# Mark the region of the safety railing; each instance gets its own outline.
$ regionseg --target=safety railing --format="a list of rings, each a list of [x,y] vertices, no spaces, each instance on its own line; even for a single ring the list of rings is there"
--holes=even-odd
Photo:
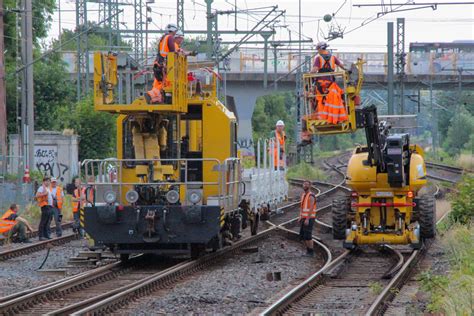
[[[243,198],[249,201],[250,209],[254,212],[268,204],[275,205],[285,200],[288,196],[288,184],[286,180],[286,154],[281,150],[279,142],[272,139],[267,140],[258,140],[256,148],[256,167],[244,170],[243,180],[246,188]]]
[[[112,191],[117,200],[113,202],[125,205],[134,203],[127,198],[127,193],[133,191],[138,193],[137,197],[142,198],[142,194],[153,194],[158,198],[165,198],[167,193],[172,190],[176,191],[175,202],[167,201],[172,204],[177,203],[184,205],[219,205],[227,211],[237,209],[240,201],[241,179],[241,167],[240,160],[236,158],[226,159],[223,163],[217,159],[203,158],[179,159],[122,159],[111,158],[107,159],[92,159],[84,160],[81,164],[81,176],[86,179],[85,188],[93,188],[94,192],[92,204],[111,203],[106,195]],[[164,166],[173,166],[173,174],[166,176],[166,179],[158,181],[151,181],[145,180],[153,177],[137,177],[134,173],[134,165],[148,165],[150,170],[158,164]],[[197,181],[190,176],[196,169],[196,164],[201,168],[202,178],[210,180]],[[123,181],[127,178],[137,181]],[[195,200],[190,200],[192,195]]]
[[[303,93],[304,107],[303,126],[313,133],[337,133],[350,131],[350,115],[352,111],[347,93],[348,83],[345,72],[337,71],[339,72],[319,73],[309,73],[303,75],[303,85],[304,89]]]

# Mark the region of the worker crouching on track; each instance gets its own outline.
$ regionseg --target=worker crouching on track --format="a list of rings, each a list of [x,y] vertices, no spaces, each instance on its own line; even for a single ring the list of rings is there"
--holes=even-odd
[[[311,182],[307,180],[303,184],[303,191],[301,198],[299,221],[301,225],[300,230],[300,239],[303,240],[307,251],[305,255],[309,257],[314,257],[314,248],[312,236],[312,233],[316,216],[316,197],[314,193],[310,191],[311,186]]]
[[[27,231],[32,232],[33,231],[27,220],[23,218],[18,215],[18,206],[15,204],[11,204],[9,209],[3,214],[0,220],[0,233],[8,236],[8,238],[15,242],[22,243],[28,243],[32,242],[27,238]]]
[[[331,124],[335,124],[346,121],[348,119],[343,99],[344,92],[336,83],[334,76],[329,75],[327,76],[322,76],[317,78],[316,85],[316,100],[315,104],[316,118],[320,120],[325,120]],[[321,42],[317,44],[318,55],[315,58],[312,70],[313,73],[328,73],[335,72],[337,66],[345,70],[346,70],[341,61],[327,50],[328,46],[327,42]]]

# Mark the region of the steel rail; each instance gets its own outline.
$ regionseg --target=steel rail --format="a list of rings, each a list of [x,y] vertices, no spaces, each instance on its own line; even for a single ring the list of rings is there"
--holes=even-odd
[[[73,227],[73,221],[69,221],[71,222],[66,222],[62,224],[61,225],[62,229],[68,229]],[[33,238],[38,237],[38,230],[35,230],[32,232],[27,233],[27,238]],[[0,245],[3,245],[7,243],[8,239],[9,238],[0,238]],[[53,226],[52,225],[51,230],[55,230],[55,226]]]
[[[452,166],[438,163],[432,162],[425,162],[425,165],[435,169],[446,170],[455,173],[462,174],[465,172],[470,172],[472,173],[473,171],[459,167]]]
[[[41,241],[29,244],[24,244],[24,246],[12,249],[7,250],[0,252],[0,261],[4,261],[12,258],[28,254],[45,249],[51,246],[56,246],[64,244],[78,238],[76,234],[68,234],[63,236],[50,239],[49,240]]]
[[[160,284],[168,284],[180,276],[200,270],[217,259],[227,255],[267,237],[272,231],[279,230],[293,234],[297,233],[285,228],[286,222],[279,225],[275,225],[267,221],[272,227],[256,235],[243,240],[229,247],[223,249],[215,253],[200,258],[194,261],[184,263],[178,267],[173,267],[166,271],[155,274],[143,280],[127,285],[104,294],[56,311],[51,314],[70,314],[74,315],[93,314],[99,314],[112,311],[123,302],[143,295],[163,286]],[[326,265],[332,261],[331,252],[328,247],[315,238],[314,241],[323,252],[326,259]],[[287,209],[299,204],[299,202],[289,204],[279,208],[280,210]],[[322,194],[320,189],[313,187],[314,190],[318,190],[318,194]]]
[[[28,290],[15,294],[13,294],[2,299],[2,303],[0,303],[0,314],[17,313],[23,309],[36,304],[45,300],[48,296],[57,295],[62,291],[70,291],[75,287],[82,288],[89,282],[101,277],[108,278],[108,274],[112,272],[112,269],[120,267],[121,262],[115,262],[96,269],[89,271],[67,278],[38,287],[32,290]]]
[[[111,313],[116,309],[121,307],[124,302],[128,302],[140,297],[147,295],[155,290],[166,286],[174,282],[181,277],[200,270],[222,258],[243,248],[269,237],[272,232],[277,231],[276,227],[272,227],[255,235],[247,238],[236,243],[231,246],[224,248],[214,253],[206,255],[202,257],[171,269],[165,273],[161,273],[150,276],[145,282],[141,281],[125,286],[121,287],[118,293],[75,312],[70,315],[97,315],[107,313]]]
[[[366,315],[382,315],[388,306],[387,304],[392,301],[396,294],[397,290],[400,290],[410,276],[413,271],[415,266],[424,255],[430,247],[432,242],[430,241],[424,243],[422,248],[418,250],[414,250],[410,256],[406,261],[403,266],[400,270],[392,279],[389,283],[377,297],[367,311]],[[444,221],[447,216],[450,212],[446,212],[436,223],[437,226]]]

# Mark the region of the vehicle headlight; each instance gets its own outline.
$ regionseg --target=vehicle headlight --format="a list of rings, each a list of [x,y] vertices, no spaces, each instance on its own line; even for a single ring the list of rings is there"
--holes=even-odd
[[[127,192],[125,198],[127,201],[128,202],[131,204],[135,203],[139,199],[139,195],[135,190],[131,190]]]
[[[202,198],[202,194],[198,191],[189,191],[187,195],[187,198],[190,203],[195,204],[199,203],[200,202]]]
[[[105,192],[103,198],[104,196],[104,201],[109,204],[114,204],[117,198],[117,194],[113,191],[110,190]]]
[[[179,200],[179,193],[175,190],[171,190],[166,193],[166,197],[167,201],[171,204],[177,203]]]

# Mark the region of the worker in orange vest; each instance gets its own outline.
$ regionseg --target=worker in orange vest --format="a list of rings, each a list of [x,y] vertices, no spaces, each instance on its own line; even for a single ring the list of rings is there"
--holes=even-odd
[[[153,70],[155,80],[154,80],[152,89],[147,92],[145,96],[147,103],[151,104],[162,103],[164,99],[163,96],[162,89],[170,84],[166,79],[166,59],[169,52],[175,52],[175,41],[174,37],[179,28],[174,24],[168,24],[166,28],[167,33],[162,36],[159,41],[158,48],[158,53],[154,63]]]
[[[276,122],[275,130],[271,138],[273,141],[270,146],[274,148],[269,148],[273,156],[274,166],[275,169],[280,168],[282,171],[285,167],[286,163],[285,151],[286,135],[284,130],[285,126],[284,122],[281,119]]]
[[[304,192],[302,193],[300,207],[299,221],[301,225],[300,230],[300,239],[303,240],[307,251],[305,256],[314,257],[314,249],[312,233],[316,216],[316,197],[314,193],[310,191],[311,186],[311,182],[307,180],[303,184],[303,188]]]
[[[9,209],[4,213],[0,219],[0,233],[9,237],[12,241],[22,243],[31,243],[27,236],[27,231],[31,233],[33,231],[27,220],[23,218],[18,215],[18,206],[15,204],[11,204]]]
[[[62,210],[64,195],[63,190],[59,185],[58,187],[58,182],[56,178],[53,177],[51,180],[51,185],[50,190],[53,197],[53,216],[55,223],[56,236],[61,238],[62,234],[62,230],[61,223],[63,215],[62,214]],[[48,225],[49,235],[50,233],[50,226]]]
[[[175,51],[179,53],[183,54],[186,56],[195,56],[197,55],[197,51],[189,51],[185,50],[182,48],[182,44],[184,40],[184,33],[180,30],[178,30],[175,35],[174,37],[175,43]]]
[[[41,209],[41,217],[38,230],[38,236],[40,241],[51,239],[48,228],[51,222],[53,214],[53,197],[50,190],[51,182],[50,177],[45,176],[43,179],[42,185],[37,189],[36,198],[38,205]]]
[[[74,186],[75,186],[72,197],[72,201],[73,217],[74,221],[73,226],[73,231],[77,233],[79,233],[79,235],[83,237],[84,235],[84,231],[82,227],[81,228],[80,217],[80,210],[84,205],[86,203],[85,188],[81,188],[81,181],[78,177],[74,179]]]
[[[339,101],[337,97],[335,101],[335,95],[331,96],[333,102],[329,103],[336,106],[338,108],[328,107],[326,106],[326,102],[329,96],[330,91],[329,87],[332,85],[337,87],[337,89],[343,92],[338,86],[335,80],[334,76],[328,75],[328,76],[317,77],[316,88],[316,118],[320,120],[327,120],[328,123],[335,124],[342,120],[342,112],[339,107],[343,106],[343,112],[346,113],[344,106],[342,96]],[[315,58],[312,70],[315,73],[328,73],[335,72],[336,67],[346,70],[342,62],[337,57],[333,55],[327,50],[328,46],[327,42],[321,42],[317,44],[318,55]],[[341,114],[341,120],[333,118],[335,114],[339,118],[339,114]],[[335,103],[336,100],[341,102]],[[347,121],[347,114],[346,119]]]

